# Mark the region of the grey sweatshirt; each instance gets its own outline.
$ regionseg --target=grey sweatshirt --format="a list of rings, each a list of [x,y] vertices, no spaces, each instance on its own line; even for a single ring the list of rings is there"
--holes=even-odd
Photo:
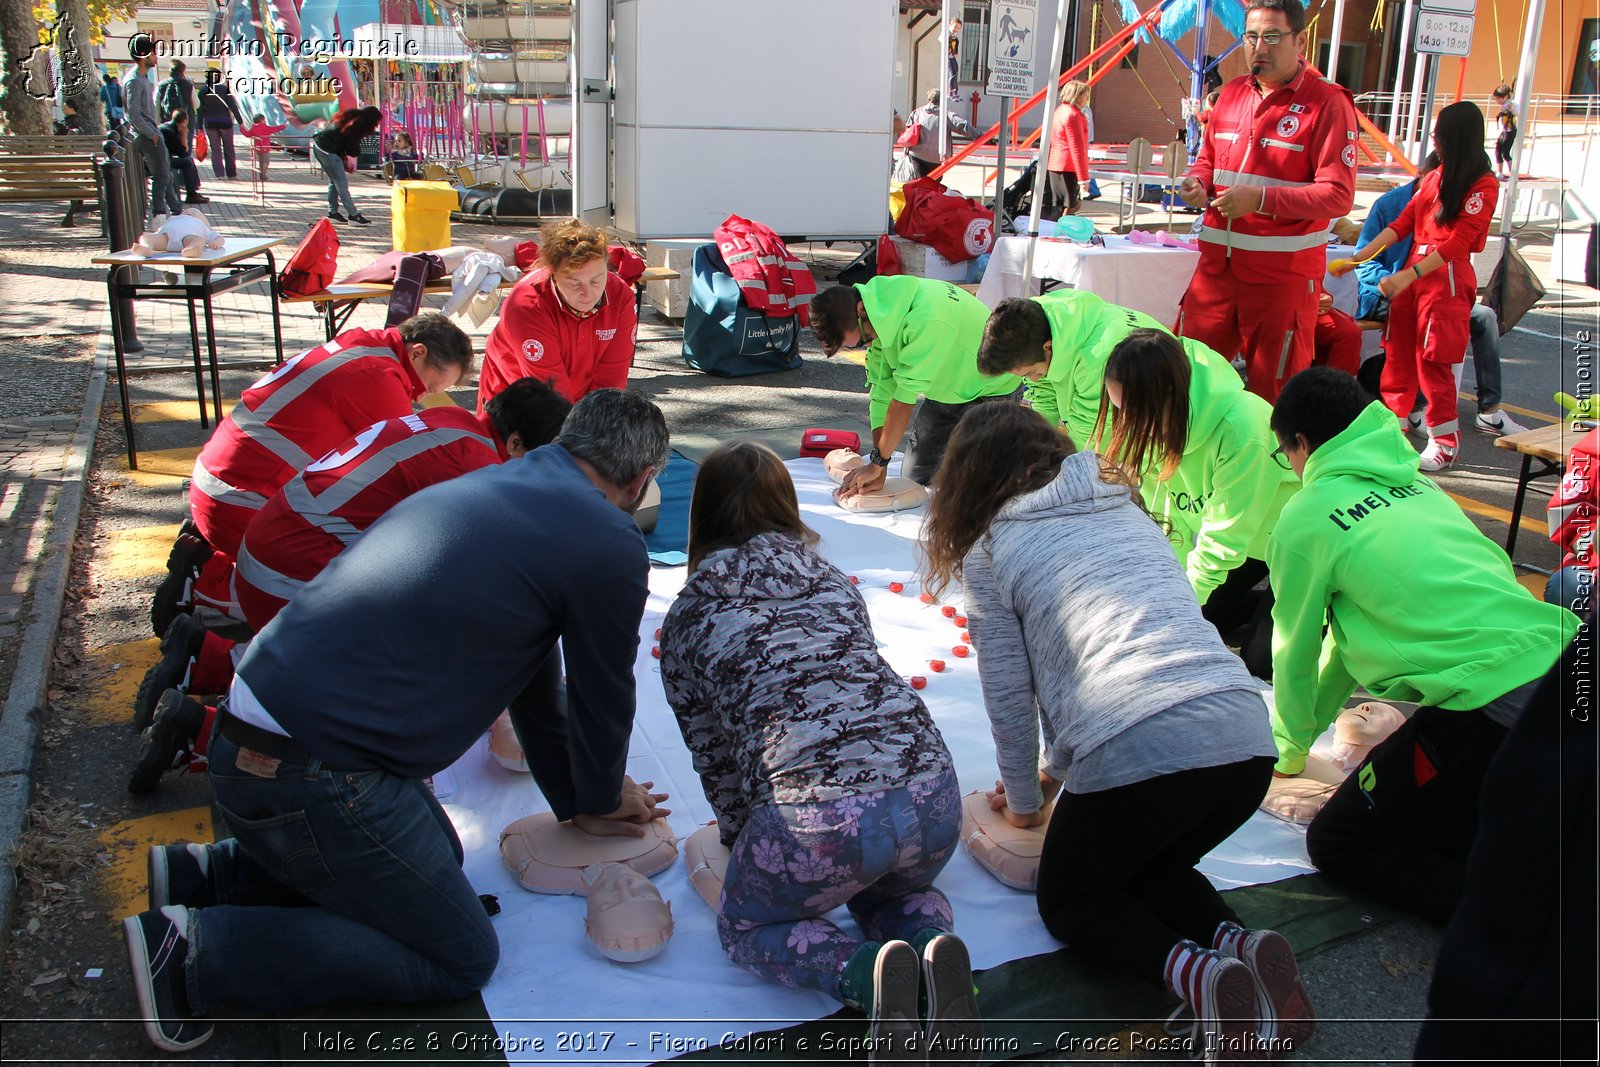
[[[160,137],[154,102],[154,89],[147,72],[139,72],[136,67],[134,73],[128,76],[124,83],[124,95],[127,120],[144,136],[159,141]]]
[[[1008,502],[962,564],[969,622],[1001,774],[1012,809],[1022,814],[1039,808],[1040,727],[1048,749],[1043,767],[1052,777],[1069,782],[1073,765],[1148,720],[1172,709],[1159,737],[1140,729],[1137,751],[1168,750],[1189,766],[1219,765],[1273,752],[1267,711],[1241,661],[1224,647],[1214,627],[1203,618],[1193,590],[1159,527],[1134,504],[1126,487],[1101,481],[1099,456],[1085,452],[1068,456],[1054,482]],[[1214,714],[1192,719],[1178,711],[1188,702],[1222,693],[1237,693],[1238,721],[1219,733]],[[1177,763],[1162,758],[1145,773],[1133,766],[1118,775],[1119,782],[1137,781],[1174,770]]]

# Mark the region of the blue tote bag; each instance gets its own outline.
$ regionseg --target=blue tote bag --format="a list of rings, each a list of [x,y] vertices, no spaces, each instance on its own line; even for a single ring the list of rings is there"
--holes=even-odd
[[[773,318],[745,306],[736,280],[730,275],[715,243],[704,244],[695,251],[689,301],[684,320],[683,359],[689,367],[715,376],[736,377],[798,369],[803,362],[799,354],[799,317]]]

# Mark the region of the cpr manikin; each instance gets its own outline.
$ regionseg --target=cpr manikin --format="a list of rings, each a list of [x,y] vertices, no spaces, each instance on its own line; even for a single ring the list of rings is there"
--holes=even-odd
[[[651,881],[637,871],[621,863],[594,864],[582,870],[582,878],[589,888],[585,926],[588,938],[604,956],[618,962],[639,962],[656,956],[664,949],[674,930],[671,908]]]
[[[914,509],[922,506],[928,498],[928,490],[909,478],[897,476],[887,478],[882,486],[874,492],[859,494],[848,498],[834,497],[839,506],[851,510],[870,512],[894,512]],[[825,470],[833,481],[841,484],[850,472],[866,465],[869,461],[852,450],[838,448],[824,457]]]
[[[1035,827],[1019,828],[1010,823],[1002,812],[993,810],[985,793],[979,790],[964,797],[962,803],[962,839],[973,858],[1003,884],[1015,889],[1032,892],[1037,889],[1039,863],[1048,822]]]
[[[586,868],[597,864],[622,863],[647,877],[668,868],[677,855],[675,835],[663,817],[648,823],[644,837],[591,835],[568,822],[558,822],[551,812],[529,815],[506,826],[499,837],[502,860],[524,888],[540,893],[586,895],[590,889],[582,874]]]
[[[129,250],[144,255],[178,251],[184,258],[199,258],[206,250],[221,250],[225,244],[223,236],[209,226],[203,214],[198,208],[190,207],[178,215],[158,215],[153,218],[153,229],[142,234]]]
[[[1394,706],[1378,702],[1366,702],[1340,712],[1333,726],[1334,741],[1327,760],[1313,754],[1309,756],[1302,774],[1287,778],[1274,778],[1260,806],[1263,811],[1287,821],[1306,824],[1320,811],[1346,776],[1357,769],[1374,747],[1388,737],[1404,723],[1404,718]]]

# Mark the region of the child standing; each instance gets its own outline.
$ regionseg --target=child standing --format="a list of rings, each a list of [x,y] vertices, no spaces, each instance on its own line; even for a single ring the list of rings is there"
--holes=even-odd
[[[1498,132],[1495,144],[1495,171],[1497,179],[1504,180],[1509,178],[1513,147],[1517,131],[1517,115],[1510,105],[1512,90],[1508,85],[1502,84],[1491,93],[1492,108],[1495,114]]]
[[[404,131],[397,131],[389,154],[394,180],[412,180],[420,178],[420,154],[416,149],[410,135]]]
[[[272,136],[286,128],[286,125],[269,125],[262,115],[252,115],[250,124],[241,131],[251,141],[251,149],[255,167],[255,182],[264,186],[267,176]]]
[[[1453,466],[1459,446],[1459,424],[1454,366],[1464,360],[1477,284],[1470,254],[1483,250],[1498,197],[1498,186],[1483,148],[1484,126],[1482,110],[1467,100],[1442,108],[1432,137],[1441,165],[1420,180],[1417,192],[1395,220],[1347,262],[1351,267],[1372,258],[1400,239],[1416,235],[1405,265],[1379,282],[1379,292],[1391,301],[1384,342],[1387,354],[1380,385],[1383,402],[1404,425],[1413,407],[1419,384],[1426,401],[1427,447],[1419,460],[1423,472],[1438,472]]]
[[[872,1016],[874,1037],[890,1038],[897,1049],[924,1034],[917,1023],[919,972],[928,982],[929,1034],[980,1036],[967,950],[955,936],[949,900],[931,884],[953,853],[959,837],[960,797],[951,757],[924,703],[879,653],[864,600],[847,579],[812,548],[818,536],[801,521],[794,485],[777,454],[755,442],[735,441],[712,450],[698,472],[689,516],[689,576],[661,631],[661,674],[668,697],[730,853],[718,919],[719,938],[730,959],[763,978],[836,996]],[[865,937],[846,931],[824,916],[843,904]]]

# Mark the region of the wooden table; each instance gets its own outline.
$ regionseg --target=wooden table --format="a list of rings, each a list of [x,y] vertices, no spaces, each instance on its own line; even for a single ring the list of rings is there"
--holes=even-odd
[[[283,303],[311,303],[317,306],[324,318],[326,337],[331,340],[343,329],[356,309],[366,301],[386,298],[392,295],[393,285],[388,282],[334,284],[315,294],[282,296]],[[681,276],[676,270],[666,267],[647,267],[635,284],[637,301],[642,301],[643,287],[648,282],[673,280]],[[449,296],[452,291],[450,278],[446,276],[429,283],[423,290],[423,296]],[[502,280],[500,289],[516,284]]]
[[[1586,421],[1562,422],[1499,437],[1494,442],[1495,447],[1519,453],[1522,457],[1519,476],[1505,549],[1509,557],[1514,554],[1528,483],[1537,479],[1562,475],[1572,446],[1592,429],[1594,424]],[[1535,459],[1543,464],[1538,471],[1530,470]]]
[[[93,256],[90,263],[108,266],[107,281],[120,400],[130,467],[137,470],[137,455],[127,382],[126,354],[122,318],[117,309],[121,300],[163,299],[187,302],[192,355],[202,427],[209,427],[199,329],[195,306],[197,299],[203,307],[214,416],[219,423],[222,418],[219,365],[215,333],[213,297],[265,279],[268,283],[277,363],[284,360],[277,276],[272,248],[283,242],[276,238],[236,236],[226,238],[222,250],[208,250],[201,256],[188,259],[175,252],[145,256],[129,251]],[[182,274],[178,279],[146,282],[140,279],[140,269],[145,267]],[[230,268],[220,279],[213,273],[221,267]],[[262,262],[244,262],[259,256]]]

